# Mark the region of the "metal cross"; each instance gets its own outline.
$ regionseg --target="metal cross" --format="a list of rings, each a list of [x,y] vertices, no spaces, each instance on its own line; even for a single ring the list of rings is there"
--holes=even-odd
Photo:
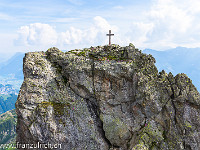
[[[114,34],[111,34],[111,30],[109,30],[109,34],[105,34],[108,36],[109,36],[109,45],[111,45],[111,36],[114,36]]]

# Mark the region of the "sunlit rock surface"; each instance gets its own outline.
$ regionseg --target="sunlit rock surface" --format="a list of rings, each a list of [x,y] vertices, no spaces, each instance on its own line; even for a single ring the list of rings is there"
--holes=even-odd
[[[23,67],[24,79],[16,105],[16,110],[18,118],[17,129],[17,142],[22,143],[31,143],[35,144],[40,143],[62,144],[60,149],[71,150],[141,150],[200,150],[200,96],[190,79],[184,74],[179,74],[174,77],[171,73],[168,74],[163,71],[158,73],[155,63],[155,59],[150,55],[143,54],[140,50],[136,49],[132,43],[128,46],[122,48],[118,45],[104,46],[99,46],[81,50],[73,50],[65,53],[55,48],[51,48],[45,52],[33,52],[25,54]]]

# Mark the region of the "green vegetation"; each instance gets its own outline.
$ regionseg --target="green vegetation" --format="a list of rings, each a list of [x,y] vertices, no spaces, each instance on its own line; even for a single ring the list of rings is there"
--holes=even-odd
[[[90,57],[88,58],[94,59],[99,61],[110,60],[130,60],[130,58],[128,58],[128,52],[126,48],[124,49],[121,48],[117,45],[112,44],[114,45],[110,46],[102,46],[92,47],[88,49],[89,48],[85,48],[82,50],[77,50],[77,49],[66,52],[65,54],[69,54],[71,53],[76,55],[79,56]]]
[[[0,144],[9,144],[11,145],[15,143],[16,133],[16,128],[17,116],[15,110],[16,109],[9,111],[7,111],[7,112],[0,115],[0,134],[1,132],[0,137]],[[13,148],[12,148],[8,146],[7,146],[6,150],[13,150]],[[4,148],[0,148],[0,150],[2,149],[3,150],[3,149]],[[5,150],[5,147],[4,149]]]
[[[71,106],[70,105],[69,103],[65,103],[53,102],[43,102],[39,105],[42,107],[46,109],[48,108],[46,107],[52,106],[54,110],[55,115],[62,116],[64,113],[65,109],[63,109],[67,106]]]
[[[86,56],[86,52],[84,51],[80,52],[76,55],[81,56]]]
[[[7,111],[11,110],[15,108],[15,103],[17,99],[17,95],[13,94],[5,95],[1,94],[0,97],[0,114],[1,114]]]
[[[160,143],[160,141],[164,140],[163,134],[163,130],[162,127],[158,126],[160,127],[155,126],[155,123],[153,126],[150,121],[149,123],[144,125],[146,126],[142,129],[144,130],[139,131],[141,132],[139,142],[139,144],[144,145],[148,147],[148,146],[152,147],[157,146],[156,144]]]

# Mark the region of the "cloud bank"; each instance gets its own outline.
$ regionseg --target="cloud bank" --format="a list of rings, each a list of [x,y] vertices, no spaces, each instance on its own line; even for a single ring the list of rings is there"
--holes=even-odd
[[[66,46],[70,47],[80,45],[105,45],[107,41],[106,34],[110,28],[114,31],[112,32],[117,32],[118,28],[115,26],[110,25],[105,19],[99,16],[96,16],[93,20],[93,25],[91,26],[87,29],[81,29],[73,27],[69,27],[69,29],[64,32],[57,32],[56,29],[48,24],[36,23],[25,26],[20,27],[18,31],[18,37],[15,41],[16,45],[35,46],[36,45],[40,47],[41,46],[58,46],[62,49],[66,48]]]
[[[47,24],[39,23],[35,23],[28,25],[20,27],[18,31],[18,37],[16,41],[17,45],[35,46],[42,47],[50,47],[55,46],[61,49],[80,48],[88,47],[98,45],[103,45],[108,44],[108,39],[106,36],[106,34],[110,28],[115,35],[112,39],[112,43],[116,43],[120,45],[127,45],[131,42],[137,47],[142,48],[149,48],[161,50],[169,48],[173,48],[178,46],[193,47],[200,47],[199,36],[200,38],[200,26],[198,23],[200,20],[200,10],[198,7],[200,3],[198,0],[189,1],[185,0],[156,0],[152,2],[150,9],[143,10],[137,14],[123,14],[132,18],[139,18],[141,19],[130,20],[128,28],[123,28],[123,22],[120,22],[120,17],[118,21],[114,23],[110,20],[106,19],[101,16],[97,16],[93,18],[92,24],[86,28],[81,28],[81,23],[79,28],[72,26],[67,26],[66,31],[58,32],[56,28],[51,25]],[[124,5],[123,8],[118,10],[123,12],[125,9],[130,10],[132,9],[131,6],[126,7]],[[116,6],[121,8],[123,6]],[[139,15],[141,17],[135,17]]]
[[[22,26],[18,31],[19,36],[16,43],[20,45],[26,45],[24,46],[31,45],[53,45],[57,44],[57,38],[58,38],[56,30],[51,26],[47,24],[38,23],[34,23],[27,26]]]

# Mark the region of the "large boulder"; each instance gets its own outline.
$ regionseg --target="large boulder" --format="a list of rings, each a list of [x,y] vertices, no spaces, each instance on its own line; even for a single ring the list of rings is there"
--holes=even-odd
[[[30,143],[37,144],[37,143],[54,145],[59,144],[57,149],[63,149],[70,150],[75,149],[80,150],[84,149],[93,150],[140,150],[168,150],[178,150],[182,149],[191,150],[195,150],[200,149],[200,96],[190,79],[184,74],[179,74],[174,77],[171,73],[168,74],[163,71],[158,73],[153,56],[144,54],[132,44],[126,47],[122,47],[114,44],[110,46],[101,46],[93,47],[81,50],[74,50],[64,53],[56,48],[52,48],[45,52],[37,52],[27,53],[24,58],[24,81],[22,85],[16,105],[16,110],[18,118],[17,129],[17,142],[22,145],[17,149],[22,149],[23,144]],[[46,149],[40,146],[38,149]]]

